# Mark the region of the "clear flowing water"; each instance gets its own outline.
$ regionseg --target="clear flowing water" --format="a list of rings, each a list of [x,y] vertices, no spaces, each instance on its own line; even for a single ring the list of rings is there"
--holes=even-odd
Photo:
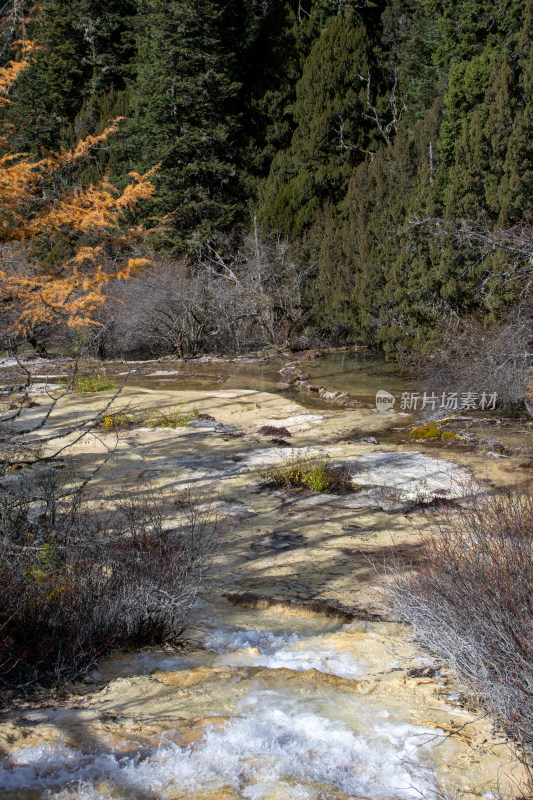
[[[195,362],[165,362],[149,365],[133,365],[129,383],[160,388],[178,387],[210,390],[214,388],[245,389],[275,392],[308,403],[321,403],[315,397],[289,388],[284,384],[279,371],[287,361],[275,359],[264,363],[258,362],[243,363],[235,362],[225,362],[210,364],[199,364]],[[377,391],[383,389],[394,394],[414,388],[415,382],[412,376],[398,367],[364,351],[344,351],[325,355],[299,363],[300,369],[308,375],[311,382],[330,390],[346,392],[365,402],[373,402]]]
[[[315,395],[288,387],[278,371],[287,364],[287,359],[276,358],[269,360],[229,361],[211,362],[170,360],[129,362],[108,361],[104,362],[79,362],[80,374],[102,372],[119,381],[129,374],[128,385],[154,389],[183,390],[244,389],[277,393],[308,406],[321,407],[329,406]],[[365,402],[373,403],[376,392],[382,388],[394,394],[414,388],[415,382],[412,376],[395,365],[362,350],[326,354],[317,358],[299,362],[300,369],[309,375],[310,381],[331,390],[346,392]],[[50,361],[43,358],[28,362],[37,382],[52,381],[58,377],[68,378],[71,374],[68,361]],[[11,383],[20,381],[22,374],[13,360],[4,359],[0,361],[0,382]]]
[[[202,666],[215,667],[227,665],[238,666],[262,666],[272,669],[287,668],[296,671],[316,670],[323,673],[348,678],[358,677],[361,673],[361,665],[352,653],[338,649],[325,643],[326,637],[340,630],[340,625],[327,619],[298,617],[291,618],[269,610],[249,611],[224,602],[214,609],[199,603],[195,613],[196,621],[188,635],[189,641],[198,644],[197,651],[183,655],[172,655],[156,649],[147,649],[133,655],[111,660],[105,663],[97,674],[105,677],[136,674],[147,674],[154,669],[175,670],[189,669]]]
[[[247,798],[251,800],[333,800],[337,798],[404,800],[435,797],[429,778],[406,765],[407,759],[417,759],[421,729],[376,719],[366,736],[357,735],[346,725],[281,692],[255,693],[249,695],[243,703],[241,715],[222,729],[209,728],[196,746],[183,747],[167,740],[129,756],[110,752],[87,754],[58,745],[28,749],[14,757],[9,773],[0,774],[0,782],[10,797],[20,783],[36,797],[77,798],[81,800],[101,800],[105,798],[197,798],[204,797]]]
[[[384,360],[364,351],[343,351],[343,352],[328,354],[306,363],[304,367],[310,381],[322,385],[328,389],[345,392],[367,402],[374,402],[376,391],[385,390],[392,394],[400,394],[405,391],[413,391],[418,387],[413,375],[406,370],[402,370],[398,365]]]

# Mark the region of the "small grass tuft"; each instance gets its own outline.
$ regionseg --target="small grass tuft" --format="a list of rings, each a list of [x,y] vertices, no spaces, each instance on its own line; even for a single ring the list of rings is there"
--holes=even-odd
[[[107,391],[116,389],[117,385],[113,380],[99,373],[95,375],[81,376],[75,380],[72,388],[74,392],[90,393]]]
[[[444,425],[447,420],[437,421],[413,428],[410,432],[410,438],[418,440],[451,440],[456,438],[457,436],[456,432],[443,430],[440,426]]]
[[[410,438],[415,439],[423,440],[434,439],[441,439],[441,432],[435,423],[431,423],[426,425],[413,428],[410,432]]]
[[[172,428],[187,427],[190,421],[199,417],[198,409],[195,406],[190,412],[184,412],[181,406],[172,412],[166,413],[158,409],[150,409],[151,416],[146,420],[144,424],[149,427],[160,428]]]
[[[131,428],[134,424],[133,417],[123,412],[117,412],[113,413],[109,413],[104,416],[99,423],[100,430],[107,431],[121,429],[126,429]]]
[[[458,437],[455,431],[443,431],[441,434],[441,439],[444,440],[452,440]]]
[[[272,468],[262,473],[267,485],[277,488],[286,488],[307,489],[315,492],[334,493],[356,491],[357,487],[353,484],[350,472],[347,468],[331,466],[328,458],[317,460],[309,460],[292,456],[284,465]]]

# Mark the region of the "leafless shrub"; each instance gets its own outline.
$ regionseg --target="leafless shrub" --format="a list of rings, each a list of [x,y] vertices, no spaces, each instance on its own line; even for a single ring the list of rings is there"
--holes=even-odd
[[[223,257],[211,247],[206,247],[201,255],[200,264],[209,280],[216,279],[217,292],[226,285],[226,292],[222,291],[223,302],[220,307],[221,315],[227,308],[234,319],[227,319],[230,327],[236,334],[235,348],[239,350],[247,347],[280,344],[291,347],[293,337],[302,324],[308,310],[304,290],[305,281],[309,271],[291,259],[289,241],[279,235],[266,239],[262,237],[256,221],[254,219],[254,229],[245,239],[242,246],[236,255]]]
[[[24,414],[33,383],[32,372],[20,362],[21,384],[8,389],[1,402],[6,412],[0,416],[0,686],[22,688],[71,679],[93,665],[105,654],[122,645],[173,639],[179,635],[216,538],[217,520],[191,496],[182,498],[180,517],[166,509],[165,498],[148,487],[136,487],[136,493],[107,510],[97,509],[87,496],[93,477],[114,453],[112,447],[88,474],[72,474],[61,459],[69,448],[105,420],[122,387],[118,387],[100,412],[69,422],[59,432],[46,430],[61,398],[71,389],[76,379],[76,367],[66,387],[47,395],[48,401],[32,419]]]
[[[156,262],[153,268],[142,273],[128,282],[114,287],[114,293],[110,299],[110,305],[114,319],[114,326],[110,334],[109,349],[113,352],[121,351],[143,355],[158,355],[162,353],[173,353],[181,357],[196,355],[204,340],[206,332],[212,323],[212,316],[209,312],[205,288],[192,272],[187,262],[163,258]]]
[[[104,655],[123,645],[175,640],[184,629],[187,614],[199,586],[208,559],[216,542],[217,522],[210,512],[190,495],[182,498],[180,524],[169,524],[164,497],[147,486],[114,506],[113,511],[103,514],[90,507],[83,493],[67,491],[57,468],[0,488],[0,685],[19,689],[71,679],[93,666]]]
[[[424,360],[421,365],[422,376],[429,387],[436,390],[466,392],[470,391],[498,393],[498,405],[507,406],[525,402],[529,385],[533,378],[533,318],[524,312],[504,324],[487,328],[474,319],[451,318],[442,323],[440,334],[440,346],[431,361]]]
[[[431,532],[425,538],[425,555],[415,564],[410,572],[398,571],[388,580],[388,591],[394,609],[401,619],[413,625],[421,643],[451,665],[470,693],[492,713],[502,728],[517,745],[519,754],[528,771],[533,789],[533,641],[531,634],[533,623],[533,495],[503,491],[484,502],[473,499],[456,511],[445,509],[439,514]]]
[[[109,352],[157,355],[171,353],[183,357],[195,356],[200,352],[240,352],[273,345],[290,345],[305,315],[305,303],[303,291],[305,271],[290,259],[288,242],[279,238],[265,243],[256,228],[236,253],[222,254],[209,245],[204,246],[196,262],[184,260],[178,261],[169,257],[155,260],[153,267],[125,283],[114,286],[109,302],[109,308],[114,319],[114,326],[107,330],[106,348]]]

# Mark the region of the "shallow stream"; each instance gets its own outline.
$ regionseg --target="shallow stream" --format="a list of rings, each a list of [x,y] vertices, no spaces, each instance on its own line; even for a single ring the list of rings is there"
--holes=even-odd
[[[310,393],[287,388],[278,371],[287,361],[132,362],[128,384],[148,403],[179,403],[181,391],[208,419],[171,431],[142,427],[125,433],[107,473],[99,476],[102,492],[146,476],[179,489],[183,481],[216,486],[221,510],[230,520],[227,544],[216,553],[212,593],[196,604],[187,643],[179,650],[148,648],[100,663],[97,671],[63,703],[35,704],[0,719],[0,789],[5,800],[237,800],[439,800],[460,790],[462,800],[490,797],[504,760],[513,761],[502,744],[485,746],[492,733],[462,706],[455,682],[410,646],[402,627],[367,616],[366,622],[338,612],[336,602],[352,608],[353,591],[374,579],[366,553],[394,554],[399,539],[415,550],[419,541],[400,499],[423,482],[427,490],[436,491],[460,469],[453,464],[393,443],[392,436],[406,438],[407,419],[377,413],[372,407],[378,389],[397,394],[414,388],[410,376],[365,354],[345,351],[298,363],[313,382],[354,396],[368,408],[340,408]],[[334,458],[365,467],[358,479],[363,490],[352,496],[286,496],[260,490],[259,471],[286,453],[258,432],[264,424],[289,426],[294,454],[318,446]],[[238,592],[282,597],[284,605],[249,608],[220,599]],[[70,374],[68,362],[35,360],[32,367],[40,381]],[[77,394],[65,399],[66,414],[93,413],[96,399]],[[82,372],[105,372],[116,380],[127,374],[123,362],[82,364]],[[77,450],[78,463],[91,464],[102,443],[94,436]],[[3,365],[3,382],[17,380],[14,365]],[[318,610],[296,611],[292,602],[322,604]],[[324,411],[308,413],[299,406],[320,406]],[[451,793],[438,793],[443,781]]]
[[[277,357],[265,360],[242,357],[231,360],[196,359],[187,361],[167,359],[135,362],[105,361],[79,361],[80,374],[102,372],[119,381],[129,374],[127,386],[169,390],[186,390],[243,389],[276,393],[306,405],[324,407],[331,407],[315,395],[289,388],[278,371],[287,364],[287,358]],[[301,367],[313,382],[332,390],[349,393],[360,401],[373,404],[376,392],[381,389],[394,393],[406,391],[414,386],[414,378],[397,366],[362,350],[331,353],[300,362]],[[37,382],[52,381],[59,376],[68,379],[71,362],[60,360],[35,359],[27,362]],[[12,359],[0,359],[0,382],[21,380],[22,374]]]
[[[198,604],[196,611],[195,649],[181,655],[150,648],[102,664],[92,679],[106,682],[151,674],[174,694],[165,701],[188,718],[163,727],[154,737],[149,730],[157,716],[157,702],[151,702],[151,717],[145,734],[140,725],[129,734],[104,736],[95,747],[89,736],[78,735],[78,747],[73,747],[65,730],[55,745],[48,743],[15,751],[8,766],[0,770],[4,798],[79,798],[83,800],[110,798],[244,798],[251,800],[337,800],[346,799],[403,800],[435,797],[432,767],[436,749],[439,761],[459,755],[456,743],[442,738],[436,729],[411,723],[391,699],[390,708],[384,708],[382,699],[364,691],[364,680],[377,666],[354,649],[367,627],[366,623],[342,623],[327,618],[282,615],[278,611],[242,609],[220,601],[216,607]],[[380,665],[385,673],[399,669],[390,653],[391,662]],[[128,697],[124,698],[122,713],[128,714]],[[161,723],[165,716],[165,703],[160,705]],[[378,627],[373,635],[384,638]]]
[[[132,373],[128,382],[150,388],[212,389],[216,388],[245,389],[274,392],[307,405],[324,406],[324,402],[315,396],[289,388],[282,379],[279,371],[287,360],[274,359],[266,362],[240,361],[209,363],[202,364],[195,361],[157,363],[152,367],[131,364]],[[331,390],[348,393],[360,401],[373,404],[377,390],[381,389],[398,394],[415,386],[414,380],[409,373],[400,369],[396,364],[388,363],[365,351],[329,353],[300,363],[300,367],[309,375],[309,381]]]

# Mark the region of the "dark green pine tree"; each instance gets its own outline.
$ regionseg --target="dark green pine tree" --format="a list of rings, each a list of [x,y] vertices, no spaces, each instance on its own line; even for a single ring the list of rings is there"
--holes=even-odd
[[[307,256],[319,266],[315,277],[317,322],[322,329],[331,330],[339,318],[355,337],[376,344],[393,357],[432,347],[432,332],[441,316],[451,312],[498,320],[513,299],[513,292],[499,287],[486,303],[478,289],[482,281],[505,268],[505,254],[496,252],[483,259],[467,245],[450,239],[432,239],[430,231],[415,221],[440,216],[452,223],[474,224],[481,221],[504,226],[531,214],[533,164],[531,41],[532,2],[512,2],[497,8],[484,0],[462,0],[458,3],[428,1],[424,7],[414,0],[408,4],[390,4],[384,16],[383,35],[391,40],[384,54],[397,66],[400,82],[397,92],[409,104],[392,147],[381,147],[373,160],[356,168],[344,203],[337,205],[336,235],[323,226],[322,244]],[[423,108],[429,99],[427,75],[436,76],[433,108]],[[413,43],[422,36],[423,69],[413,58]],[[351,287],[349,308],[345,300],[346,287]],[[338,238],[343,240],[343,253],[339,255]],[[344,276],[328,282],[327,276]]]
[[[301,76],[304,62],[318,33],[313,19],[305,14],[298,16],[298,3],[292,5],[281,0],[276,0],[267,5],[253,45],[248,51],[243,73],[243,102],[246,109],[245,132],[247,139],[243,154],[250,174],[249,192],[252,197],[255,192],[257,179],[266,177],[276,153],[289,147],[295,126],[293,112],[296,85]]]
[[[343,197],[353,168],[364,159],[364,152],[376,144],[377,131],[368,117],[369,109],[366,104],[366,79],[375,75],[369,39],[364,25],[357,13],[349,10],[334,17],[315,43],[304,65],[302,77],[297,85],[293,113],[296,126],[289,149],[275,155],[269,175],[260,192],[259,216],[266,225],[297,236],[311,225],[323,202],[328,199],[337,204]],[[372,87],[371,98],[376,97]]]
[[[518,97],[516,113],[508,140],[504,168],[504,175],[500,186],[501,208],[505,210],[506,217],[512,221],[533,217],[533,0],[527,0],[524,4],[523,21],[516,50],[516,58],[518,62],[518,78],[515,82],[514,89]]]
[[[236,162],[239,127],[238,100],[240,88],[236,55],[236,42],[239,20],[235,12],[240,3],[230,3],[219,0],[146,0],[138,17],[136,72],[131,90],[130,117],[122,142],[125,154],[129,156],[129,166],[140,171],[159,162],[157,214],[170,214],[168,225],[172,230],[171,238],[175,245],[186,243],[191,247],[209,237],[213,231],[231,229],[242,215],[242,199]]]
[[[464,75],[471,73],[471,64],[479,65],[481,59],[491,66],[488,78],[478,82],[475,102],[458,103],[454,111],[459,133],[453,151],[445,155],[446,165],[442,175],[443,181],[446,219],[454,221],[465,221],[467,225],[485,224],[496,227],[508,227],[517,220],[530,217],[533,210],[532,201],[533,149],[531,137],[533,129],[532,98],[531,37],[532,3],[527,1],[521,27],[511,18],[505,20],[505,28],[498,42],[466,62],[461,62]],[[462,287],[479,284],[506,270],[507,254],[497,249],[481,259],[475,250],[448,244],[441,254],[440,269],[448,274],[455,285],[452,295],[456,305]],[[464,298],[461,310],[492,320],[497,319],[514,299],[515,288],[501,281],[496,290],[479,302]],[[446,105],[450,108],[455,90],[451,81]],[[451,116],[448,112],[442,129],[447,136]]]
[[[437,106],[417,123],[412,132],[401,128],[391,148],[381,149],[372,163],[361,165],[354,174],[343,207],[345,219],[343,242],[345,263],[353,277],[350,304],[353,332],[356,336],[377,345],[390,357],[400,357],[415,348],[422,349],[428,345],[428,331],[440,302],[440,283],[435,273],[432,244],[425,231],[410,223],[418,213],[422,216],[435,214],[435,179],[430,147],[438,132],[439,111]]]
[[[446,87],[448,62],[445,66],[436,64],[435,55],[442,43],[442,35],[438,19],[435,15],[427,13],[427,0],[390,0],[386,5],[381,18],[381,35],[378,40],[377,50],[380,65],[388,65],[388,70],[396,73],[399,84],[402,104],[404,108],[403,121],[412,125],[417,120],[423,118],[424,114],[433,105],[435,98],[442,95]]]
[[[456,142],[468,128],[477,108],[485,102],[485,94],[488,90],[498,64],[514,59],[524,8],[524,0],[510,0],[506,3],[496,4],[488,0],[428,0],[428,8],[435,11],[441,31],[439,43],[434,54],[435,61],[449,71],[448,88],[444,97],[443,120],[439,144],[439,149],[446,165],[450,166],[453,162]]]
[[[39,152],[45,149],[56,149],[63,143],[69,143],[68,129],[86,102],[93,102],[104,93],[123,90],[129,61],[133,53],[132,24],[136,6],[135,0],[49,0],[39,5],[25,33],[38,45],[32,58],[30,67],[21,75],[11,93],[12,102],[5,114],[8,121],[14,124],[17,135],[14,144],[19,150]],[[95,131],[83,127],[76,133],[82,136]]]
[[[426,15],[437,20],[440,28],[441,34],[434,52],[434,61],[447,69],[451,60],[455,62],[468,62],[484,50],[504,49],[512,47],[512,38],[508,33],[519,30],[524,9],[524,0],[507,0],[501,3],[495,3],[491,0],[424,0]]]

